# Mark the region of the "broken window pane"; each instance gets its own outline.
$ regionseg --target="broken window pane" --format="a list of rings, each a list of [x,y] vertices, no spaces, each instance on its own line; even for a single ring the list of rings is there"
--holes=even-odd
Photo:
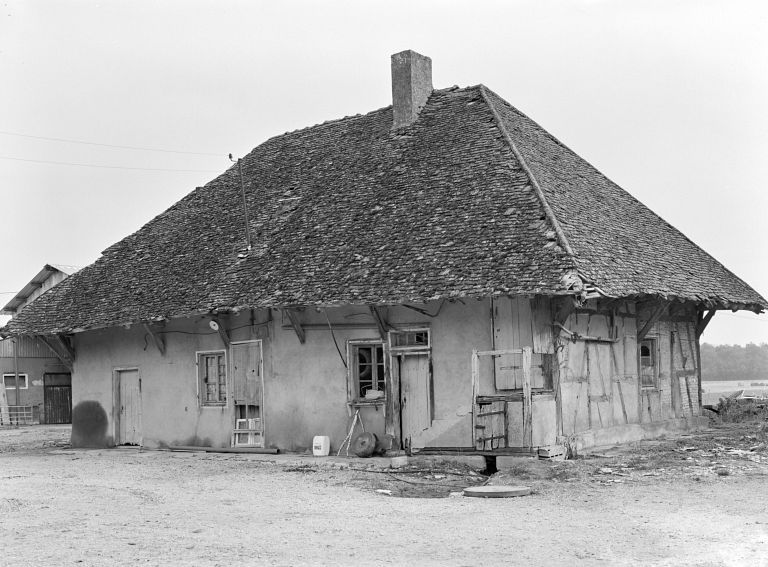
[[[371,394],[367,392],[385,392],[385,366],[384,347],[383,343],[372,343],[368,344],[351,344],[351,374],[354,381],[352,389],[359,398],[378,399],[382,394]]]

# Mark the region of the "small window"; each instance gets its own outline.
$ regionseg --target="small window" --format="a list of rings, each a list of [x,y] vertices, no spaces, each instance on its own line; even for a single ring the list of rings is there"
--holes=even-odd
[[[16,375],[12,373],[13,374],[3,374],[3,382],[6,390],[16,390]],[[28,389],[28,383],[27,374],[21,374],[21,372],[18,376],[19,382],[19,389],[24,390]]]
[[[657,360],[656,339],[643,339],[640,345],[640,358],[641,384],[643,388],[657,388]]]
[[[197,359],[201,405],[206,406],[216,406],[225,405],[227,401],[227,373],[225,351],[215,351],[217,352],[198,353],[198,361]]]
[[[390,344],[392,348],[429,348],[430,344],[429,335],[429,331],[426,329],[418,329],[420,330],[397,331],[390,331]]]
[[[354,398],[372,400],[383,399],[385,390],[385,367],[384,344],[380,342],[374,343],[349,343],[349,365],[351,384],[350,390]]]

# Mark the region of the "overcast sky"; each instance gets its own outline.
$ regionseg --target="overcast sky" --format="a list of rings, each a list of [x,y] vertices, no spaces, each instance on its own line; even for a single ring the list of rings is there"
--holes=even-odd
[[[228,167],[227,153],[241,156],[273,135],[329,120],[390,105],[390,54],[411,48],[432,58],[434,86],[485,84],[528,115],[768,297],[766,213],[768,209],[768,3],[761,1],[598,1],[269,1],[1,2],[0,21],[0,307],[47,263],[87,266],[107,248]],[[719,312],[702,339],[714,343],[768,342],[768,315]],[[40,138],[91,142],[82,144]]]

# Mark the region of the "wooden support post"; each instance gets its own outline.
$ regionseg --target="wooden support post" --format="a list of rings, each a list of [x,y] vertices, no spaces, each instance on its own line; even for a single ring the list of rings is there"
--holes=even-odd
[[[72,370],[73,362],[64,355],[59,352],[53,345],[51,341],[43,335],[39,335],[38,337],[55,356],[61,361],[63,365]]]
[[[471,381],[472,403],[472,446],[477,446],[476,434],[478,406],[477,405],[478,384],[479,376],[479,357],[477,349],[472,349],[471,368]]]
[[[531,371],[532,347],[525,347],[523,350],[523,410],[523,441],[526,447],[532,447],[532,404],[531,381]]]
[[[4,385],[4,381],[0,379],[0,424],[5,425],[10,425],[10,417],[9,406],[7,398],[6,390]]]
[[[388,332],[390,328],[391,328],[384,317],[378,306],[369,306],[370,311],[375,321],[381,337],[383,341],[387,342]]]
[[[559,353],[563,351],[556,350],[553,356],[552,371],[553,384],[556,412],[556,436],[563,436],[562,396],[560,378],[560,368]]]
[[[297,312],[291,309],[285,309],[285,312],[288,317],[292,327],[294,330],[301,344],[304,344],[306,339],[304,329],[303,329]]]
[[[698,340],[715,314],[717,312],[713,309],[710,309],[705,316],[703,312],[699,312],[697,317],[696,338]]]
[[[638,333],[638,345],[645,337],[651,329],[653,325],[657,322],[668,306],[669,302],[664,300],[656,309],[648,320],[642,328]]]
[[[160,353],[163,357],[165,354],[165,344],[163,338],[155,333],[148,324],[144,323],[143,326],[146,332],[150,337],[153,343]]]

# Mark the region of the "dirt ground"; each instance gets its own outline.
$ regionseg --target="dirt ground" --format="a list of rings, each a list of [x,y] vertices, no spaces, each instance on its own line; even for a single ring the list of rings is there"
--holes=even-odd
[[[5,565],[448,565],[655,565],[768,566],[768,451],[765,427],[753,422],[720,426],[690,435],[602,450],[570,461],[555,462],[521,458],[491,477],[457,467],[366,468],[371,464],[362,458],[339,462],[308,457],[142,451],[136,449],[70,450],[68,426],[36,426],[0,430],[0,564]],[[534,489],[530,496],[506,499],[479,499],[459,496],[461,488],[485,483],[525,485]]]

